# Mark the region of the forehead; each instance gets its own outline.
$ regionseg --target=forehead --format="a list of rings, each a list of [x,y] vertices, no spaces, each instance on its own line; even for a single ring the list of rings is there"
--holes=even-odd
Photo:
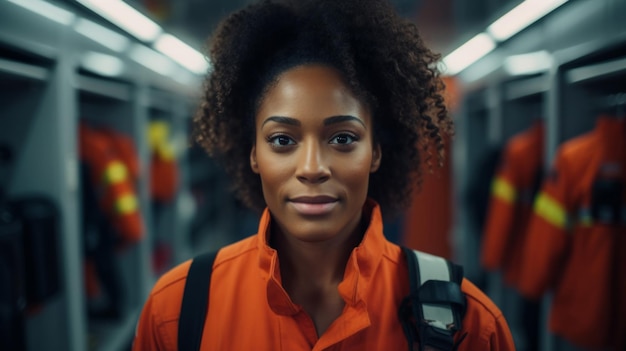
[[[369,113],[366,107],[351,91],[339,71],[331,67],[317,64],[311,64],[293,67],[281,73],[266,92],[259,106],[257,117],[262,119],[272,116],[286,116],[296,118],[300,118],[317,116],[323,118],[336,115],[353,115],[364,120],[369,120]]]

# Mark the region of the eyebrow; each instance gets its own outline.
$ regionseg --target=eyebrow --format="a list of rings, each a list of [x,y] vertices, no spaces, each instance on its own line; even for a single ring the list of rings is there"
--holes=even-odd
[[[294,118],[279,116],[271,116],[266,119],[262,124],[262,126],[271,121],[272,121],[276,123],[284,124],[296,126],[300,126],[301,122],[298,120]]]
[[[354,116],[348,115],[340,115],[336,116],[332,116],[324,119],[324,126],[345,122],[351,121],[355,121],[366,127],[364,122],[360,119]],[[295,126],[301,126],[301,122],[297,119],[289,117],[279,116],[271,116],[266,119],[262,124],[262,126],[271,121],[277,123],[290,125]]]
[[[355,121],[363,125],[363,127],[366,127],[364,122],[360,119],[357,117],[349,115],[338,115],[340,116],[335,116],[329,117],[324,120],[324,125],[327,126],[333,124],[351,121]]]

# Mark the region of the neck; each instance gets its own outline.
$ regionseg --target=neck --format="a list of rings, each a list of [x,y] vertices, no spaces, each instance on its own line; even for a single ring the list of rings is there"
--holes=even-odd
[[[277,250],[280,261],[280,269],[283,285],[289,294],[293,293],[295,287],[307,289],[325,289],[331,286],[335,286],[342,280],[346,265],[354,248],[361,242],[365,230],[359,219],[356,225],[345,233],[336,236],[329,240],[317,242],[307,242],[298,240],[286,233],[281,232],[277,225],[272,225],[271,232],[271,245]]]

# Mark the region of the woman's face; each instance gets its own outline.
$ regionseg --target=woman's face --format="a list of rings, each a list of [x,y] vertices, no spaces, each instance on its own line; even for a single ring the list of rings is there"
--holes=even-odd
[[[337,70],[321,65],[305,65],[292,68],[282,73],[266,94],[256,116],[256,140],[251,152],[251,169],[260,176],[265,200],[279,230],[290,237],[309,242],[315,242],[350,235],[360,223],[361,213],[368,191],[369,174],[377,170],[380,163],[381,153],[378,145],[374,145],[372,137],[372,119],[368,110],[348,89]]]

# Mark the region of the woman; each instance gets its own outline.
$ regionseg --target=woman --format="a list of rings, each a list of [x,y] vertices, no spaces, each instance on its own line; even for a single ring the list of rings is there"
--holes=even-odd
[[[414,25],[400,19],[386,2],[373,0],[261,2],[231,15],[221,24],[212,40],[210,55],[213,68],[207,78],[203,104],[196,119],[197,141],[226,168],[232,178],[237,195],[249,206],[263,212],[257,234],[220,250],[213,266],[208,311],[203,331],[201,350],[405,350],[410,348],[398,317],[398,308],[409,290],[407,263],[399,247],[387,241],[382,232],[382,214],[394,215],[408,203],[411,185],[417,183],[422,163],[431,168],[433,156],[441,164],[444,137],[453,131],[442,96],[443,87],[435,67],[439,56],[427,50]],[[186,262],[164,275],[154,287],[141,316],[134,345],[134,350],[176,350],[181,299],[190,262]],[[469,281],[462,282],[467,304],[462,329],[455,335],[457,350],[514,350],[510,333],[501,312]]]

